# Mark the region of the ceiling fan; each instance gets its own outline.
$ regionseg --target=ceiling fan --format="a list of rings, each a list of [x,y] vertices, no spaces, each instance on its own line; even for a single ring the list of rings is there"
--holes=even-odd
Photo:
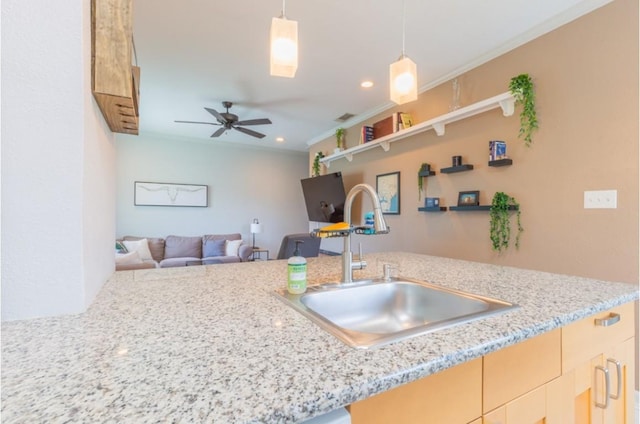
[[[177,123],[190,123],[216,125],[222,126],[212,134],[211,137],[218,137],[228,130],[234,129],[251,136],[259,138],[265,137],[264,134],[242,127],[249,125],[257,125],[272,124],[272,122],[267,118],[244,120],[238,120],[238,116],[229,112],[229,107],[230,109],[234,103],[227,101],[223,101],[222,104],[226,111],[221,113],[213,109],[205,107],[204,109],[216,118],[217,122],[184,121],[178,120],[174,121]]]

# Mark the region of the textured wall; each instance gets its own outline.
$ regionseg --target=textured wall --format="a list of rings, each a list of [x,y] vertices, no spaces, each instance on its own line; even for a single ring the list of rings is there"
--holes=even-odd
[[[41,0],[26,2],[14,0],[5,0],[2,4],[2,226],[2,319],[17,319],[82,312],[113,271],[112,238],[105,238],[114,230],[113,213],[114,205],[113,182],[113,137],[103,126],[92,104],[90,89],[90,13],[85,1],[54,3]]]

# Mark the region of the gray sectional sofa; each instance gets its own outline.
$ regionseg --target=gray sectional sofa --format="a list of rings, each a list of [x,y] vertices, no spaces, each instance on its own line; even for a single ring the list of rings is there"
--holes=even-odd
[[[116,261],[116,271],[137,269],[179,267],[188,265],[230,263],[248,261],[252,253],[252,246],[244,243],[239,233],[231,234],[214,234],[199,236],[178,236],[170,235],[165,238],[159,238],[131,236],[126,236],[118,240],[127,247],[129,254],[132,250],[136,252],[136,258],[124,260],[119,260],[118,255]],[[146,246],[142,240],[147,239]]]

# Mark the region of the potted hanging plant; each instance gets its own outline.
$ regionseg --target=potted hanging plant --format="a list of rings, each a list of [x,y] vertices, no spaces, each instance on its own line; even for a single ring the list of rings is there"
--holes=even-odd
[[[315,155],[312,167],[312,177],[316,177],[320,175],[320,161],[323,157],[324,159],[324,154],[320,151],[315,154]]]
[[[335,130],[336,143],[336,153],[344,149],[345,145],[344,139],[345,135],[345,129],[341,127],[340,127]]]
[[[516,105],[522,105],[522,110],[520,114],[520,124],[519,137],[523,138],[527,147],[531,146],[532,138],[532,134],[538,127],[537,115],[535,107],[535,93],[532,78],[527,74],[521,74],[510,79],[509,88],[510,93],[514,96]]]
[[[509,247],[511,236],[511,232],[510,211],[516,210],[517,232],[515,240],[515,246],[518,250],[520,236],[523,230],[521,223],[521,215],[520,206],[514,198],[503,192],[495,192],[490,209],[490,238],[492,242],[492,247],[494,251],[501,253]]]
[[[423,177],[428,176],[428,175],[430,171],[430,165],[427,163],[422,163],[420,169],[419,167],[418,176],[418,199],[421,200],[423,192],[423,181],[424,183]]]

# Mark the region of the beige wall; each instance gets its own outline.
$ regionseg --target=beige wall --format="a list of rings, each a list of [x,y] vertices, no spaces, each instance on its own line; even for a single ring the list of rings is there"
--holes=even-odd
[[[499,109],[447,126],[445,136],[438,137],[432,130],[393,144],[389,152],[375,149],[356,155],[351,163],[343,159],[333,162],[327,172],[342,171],[348,188],[361,181],[374,185],[376,174],[401,171],[401,215],[386,217],[392,229],[390,235],[363,239],[364,251],[402,250],[609,280],[638,283],[638,3],[634,0],[619,0],[466,73],[460,77],[462,106],[467,105],[506,91],[510,77],[528,72],[535,82],[540,130],[535,134],[532,148],[526,148],[518,137],[519,117],[503,117]],[[489,237],[489,217],[487,212],[462,212],[426,213],[416,211],[424,202],[418,200],[417,171],[422,162],[430,163],[438,171],[436,176],[425,179],[426,194],[431,197],[439,197],[447,205],[456,204],[458,191],[479,190],[481,203],[489,205],[495,191],[506,191],[521,203],[523,228],[520,251],[512,249],[501,257],[492,252]],[[413,114],[415,121],[420,122],[447,112],[451,97],[451,84],[447,83],[422,94],[418,101],[395,108]],[[584,210],[583,191],[601,189],[618,189],[618,208],[614,210]],[[501,168],[487,167],[488,141],[493,139],[506,140],[513,166]],[[474,171],[444,175],[438,170],[451,165],[451,155],[463,155],[463,162],[474,164]],[[310,147],[310,163],[317,151],[332,152],[335,140],[329,139]],[[359,125],[347,131],[347,144],[352,147],[358,143]],[[387,115],[390,111],[366,122],[371,123]]]

